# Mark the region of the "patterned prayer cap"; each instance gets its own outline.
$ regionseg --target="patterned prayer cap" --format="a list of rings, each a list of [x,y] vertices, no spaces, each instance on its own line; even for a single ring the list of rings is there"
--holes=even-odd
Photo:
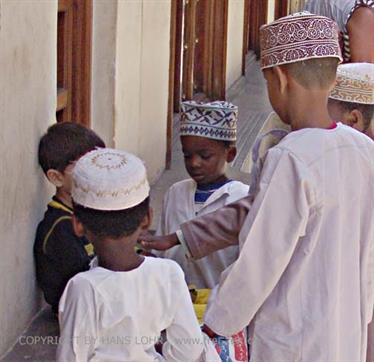
[[[127,152],[108,148],[103,148],[89,152],[78,160],[74,168],[72,178],[73,178],[72,195],[74,202],[88,208],[99,210],[124,210],[136,206],[146,199],[149,195],[149,185],[147,179],[146,170],[142,161],[135,156]]]
[[[364,104],[374,104],[374,64],[368,63],[353,63],[351,64],[345,64],[338,66],[336,84],[330,95],[330,98],[345,102]]]
[[[186,101],[181,104],[180,136],[198,136],[221,141],[236,141],[236,136],[238,112],[238,107],[228,102],[222,101],[217,101],[206,103],[191,101]]]
[[[315,58],[320,58],[333,57],[342,60],[338,37],[338,28],[336,23],[327,17],[314,15],[308,12],[300,12],[279,19],[267,25],[263,25],[260,29],[261,59],[261,69],[292,63]]]

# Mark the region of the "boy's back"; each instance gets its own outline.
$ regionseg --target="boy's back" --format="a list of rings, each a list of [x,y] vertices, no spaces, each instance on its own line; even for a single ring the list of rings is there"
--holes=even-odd
[[[240,256],[230,274],[226,275],[217,296],[223,305],[235,305],[239,306],[229,311],[217,306],[212,306],[207,321],[207,325],[217,314],[230,315],[221,327],[229,332],[235,321],[253,319],[253,343],[250,358],[263,361],[292,360],[356,361],[364,359],[367,327],[373,312],[374,233],[372,201],[370,197],[374,192],[374,184],[368,181],[374,179],[374,145],[370,139],[349,127],[339,125],[333,130],[308,129],[292,132],[269,151],[265,162],[258,194],[240,234],[243,245]],[[249,301],[237,301],[232,297],[237,287],[245,288]],[[270,221],[271,229],[264,221],[264,217]],[[264,296],[264,290],[269,290],[270,296]],[[373,260],[367,270],[368,260]],[[284,180],[289,180],[289,184],[284,185]],[[255,307],[262,304],[257,312]]]
[[[54,198],[49,204],[43,219],[38,225],[34,247],[34,253],[36,261],[36,267],[37,279],[44,293],[45,299],[52,307],[53,311],[57,313],[59,300],[69,279],[78,273],[89,269],[89,265],[94,253],[92,244],[84,237],[77,237],[74,233],[71,221],[73,211],[67,206],[63,204]]]
[[[59,309],[60,327],[63,332],[61,336],[62,340],[74,337],[77,342],[74,349],[70,343],[60,344],[57,357],[58,361],[85,360],[87,355],[89,360],[122,361],[154,361],[173,360],[184,361],[188,356],[178,353],[178,341],[194,335],[199,339],[200,333],[194,315],[188,290],[185,284],[183,273],[176,263],[170,260],[165,260],[154,258],[145,258],[139,268],[125,272],[116,272],[100,267],[79,274],[70,280],[62,297]],[[161,332],[167,328],[167,339],[174,343],[173,352],[165,345],[163,349],[164,358],[156,352],[154,346],[159,340]],[[188,344],[191,359],[194,360],[201,352],[200,340],[193,342],[186,340],[179,343]]]
[[[228,204],[247,196],[249,187],[241,182],[232,180],[226,183],[211,194],[204,203],[197,206],[194,199],[197,187],[196,183],[191,179],[187,179],[176,183],[170,187],[164,198],[163,209],[159,228],[157,234],[164,235],[172,233],[180,229],[180,225],[198,216],[206,214],[216,210]],[[212,288],[217,285],[221,272],[234,262],[238,258],[239,248],[236,246],[232,246],[214,253],[199,260],[188,260],[185,256],[185,251],[181,246],[177,246],[160,255],[177,261],[184,271],[186,275],[187,283],[193,284],[198,288]]]

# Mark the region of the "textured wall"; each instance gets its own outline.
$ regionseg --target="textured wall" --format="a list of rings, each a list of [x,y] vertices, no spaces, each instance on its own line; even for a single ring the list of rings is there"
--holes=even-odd
[[[104,140],[109,147],[113,147],[114,143],[114,101],[116,68],[115,66],[116,44],[116,36],[117,0],[93,0],[93,26],[92,49],[92,83],[91,106],[91,123],[92,127]]]
[[[1,86],[0,97],[0,123],[1,127],[0,140],[1,165],[0,170],[0,232],[1,236],[0,287],[0,356],[6,351],[29,322],[40,306],[40,294],[36,286],[32,251],[36,225],[42,217],[48,195],[48,186],[37,164],[37,148],[38,140],[49,124],[54,123],[56,103],[56,26],[57,2],[36,0],[0,0],[0,82]]]
[[[92,102],[93,108],[93,128],[104,137],[108,144],[134,153],[143,159],[146,163],[150,180],[155,181],[163,169],[165,162],[169,64],[170,14],[170,0],[159,0],[155,1],[143,0],[94,0],[93,90]]]
[[[227,54],[226,77],[226,89],[228,89],[241,77],[242,63],[243,36],[244,16],[244,0],[229,0],[228,13],[228,24],[227,47]]]
[[[136,0],[118,1],[117,36],[116,76],[115,117],[115,146],[135,153],[145,161],[151,182],[155,180],[164,168],[166,148],[166,128],[168,93],[170,22],[170,0],[146,1]]]

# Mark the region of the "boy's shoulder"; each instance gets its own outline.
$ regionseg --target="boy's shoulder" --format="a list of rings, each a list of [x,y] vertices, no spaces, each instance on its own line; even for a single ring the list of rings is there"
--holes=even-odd
[[[196,188],[196,182],[191,179],[184,179],[186,180],[179,181],[173,184],[168,190],[169,193],[192,192],[195,192]],[[240,181],[235,180],[231,180],[231,181],[225,184],[221,187],[228,191],[241,191],[245,192],[248,191],[249,186]]]
[[[47,209],[42,220],[39,223],[37,228],[36,239],[37,241],[41,239],[44,241],[49,238],[54,236],[54,233],[65,233],[74,235],[74,234],[71,222],[73,211],[61,204],[61,208],[57,201],[53,200],[48,203]]]
[[[363,149],[374,150],[374,143],[366,136],[350,127],[339,123],[334,129],[307,128],[291,132],[278,144],[270,149],[267,157],[278,153],[289,154],[301,161],[307,165],[322,159],[330,152],[339,152],[342,148]]]
[[[189,192],[195,191],[196,187],[196,183],[192,179],[188,178],[189,179],[186,179],[176,182],[169,187],[168,192],[169,193]]]
[[[73,210],[61,203],[55,199],[53,199],[47,204],[47,209],[42,220],[40,221],[39,226],[44,226],[48,227],[53,225],[53,224],[72,219],[73,211]]]
[[[220,195],[227,194],[228,196],[226,201],[229,203],[233,202],[243,197],[247,196],[249,190],[249,186],[240,181],[235,180],[231,180],[225,184],[215,191],[216,197],[220,197]],[[167,192],[167,198],[169,201],[174,199],[176,196],[180,200],[188,197],[196,191],[196,183],[191,179],[186,179],[181,181],[177,182],[171,186]]]
[[[154,257],[145,257],[143,263],[137,268],[129,272],[125,272],[121,275],[126,275],[126,273],[132,273],[131,279],[134,277],[133,272],[146,275],[150,278],[158,278],[160,277],[164,280],[175,275],[183,277],[183,272],[181,268],[174,260]],[[100,289],[101,284],[108,280],[113,280],[119,272],[114,271],[98,266],[86,271],[81,272],[77,274],[72,278],[70,280],[69,284],[73,283],[74,284],[73,288],[79,289],[82,285],[86,285],[85,289]]]
[[[163,276],[168,274],[171,275],[183,275],[183,272],[179,264],[173,260],[164,258],[150,257],[145,257],[145,259],[144,263],[145,269],[154,270],[159,270]]]
[[[48,203],[48,206],[43,218],[38,225],[35,240],[35,251],[39,254],[46,254],[48,250],[55,249],[56,243],[62,248],[67,245],[72,246],[73,248],[75,242],[80,247],[78,248],[84,247],[89,257],[93,255],[93,250],[90,243],[84,238],[80,238],[75,235],[72,224],[72,218],[73,212],[71,209],[54,199]]]

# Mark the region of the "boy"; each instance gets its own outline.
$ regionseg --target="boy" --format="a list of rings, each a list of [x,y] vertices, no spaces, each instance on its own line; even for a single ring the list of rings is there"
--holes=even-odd
[[[172,233],[178,230],[181,224],[196,217],[213,211],[225,205],[244,197],[248,194],[248,186],[240,182],[229,179],[226,175],[226,164],[233,161],[236,155],[235,140],[236,142],[237,107],[227,102],[219,101],[207,103],[199,103],[192,101],[187,101],[182,103],[181,109],[180,136],[186,169],[191,178],[176,183],[170,187],[164,198],[163,210],[157,235],[164,235]],[[160,255],[175,260],[183,268],[187,283],[192,284],[199,288],[212,288],[218,284],[221,272],[236,260],[238,255],[238,246],[233,246],[213,253],[208,256],[196,261],[187,259],[181,246],[177,246]]]
[[[48,128],[47,132],[40,140],[38,153],[39,163],[47,178],[56,188],[56,192],[50,203],[42,221],[38,224],[34,249],[37,279],[47,301],[52,307],[53,312],[57,313],[59,300],[68,280],[77,273],[89,269],[90,262],[94,254],[92,245],[85,238],[77,237],[74,233],[71,222],[72,215],[71,184],[71,173],[75,162],[84,154],[98,147],[105,147],[104,143],[93,131],[74,123],[58,123]]]
[[[365,359],[368,324],[373,314],[373,255],[374,226],[372,222],[373,209],[370,197],[374,191],[374,144],[370,139],[344,125],[336,125],[328,115],[327,100],[335,79],[337,63],[341,59],[335,23],[327,18],[307,13],[302,13],[279,19],[261,28],[262,65],[272,106],[284,123],[290,124],[293,131],[278,144],[268,151],[251,206],[250,197],[228,206],[219,214],[223,237],[214,245],[208,229],[203,226],[217,215],[208,215],[181,225],[181,240],[191,257],[200,257],[225,245],[233,245],[233,235],[238,235],[241,248],[239,258],[221,278],[220,285],[205,315],[206,329],[211,335],[231,335],[250,322],[253,338],[250,360],[259,361],[357,361]],[[155,246],[161,250],[179,242],[174,234],[154,241]],[[218,230],[210,227],[211,234],[219,234]],[[151,246],[152,242],[145,242],[144,246]]]
[[[203,337],[195,317],[187,286],[181,269],[174,261],[143,256],[136,253],[134,248],[141,230],[147,230],[151,222],[151,213],[149,207],[149,187],[144,166],[141,160],[127,152],[108,149],[102,149],[88,153],[77,162],[73,172],[73,188],[72,193],[74,205],[73,227],[76,233],[81,236],[85,235],[94,245],[98,260],[98,267],[78,274],[69,281],[60,302],[59,315],[61,338],[57,354],[58,361],[176,361],[195,361],[203,356]],[[162,330],[166,330],[167,341],[156,352],[155,345],[159,341]]]
[[[338,67],[336,84],[330,95],[328,106],[330,115],[334,119],[340,120],[345,124],[350,126],[374,139],[374,124],[373,120],[374,114],[374,64],[366,63],[354,63],[352,64],[345,64]]]

